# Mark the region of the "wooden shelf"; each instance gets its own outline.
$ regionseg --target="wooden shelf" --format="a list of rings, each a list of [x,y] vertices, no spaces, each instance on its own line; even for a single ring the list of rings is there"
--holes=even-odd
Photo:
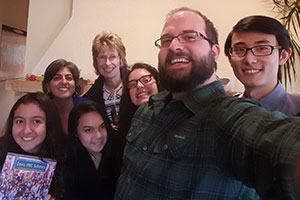
[[[42,82],[40,81],[31,81],[23,79],[12,79],[10,80],[6,80],[5,83],[5,89],[8,90],[12,90],[16,92],[33,92],[42,91]]]
[[[11,90],[15,92],[19,92],[24,93],[41,91],[42,93],[42,82],[40,81],[33,81],[22,79],[11,79],[5,81],[5,89],[7,90]],[[86,93],[90,88],[93,85],[84,85],[82,95]]]

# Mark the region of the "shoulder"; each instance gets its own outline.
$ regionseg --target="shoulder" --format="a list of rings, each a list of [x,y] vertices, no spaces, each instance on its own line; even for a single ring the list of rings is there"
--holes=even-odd
[[[102,96],[102,92],[101,91],[103,87],[104,82],[104,78],[101,76],[100,75],[92,86],[83,96],[85,98],[95,101],[101,97]]]
[[[293,112],[292,115],[293,116],[297,115],[298,117],[300,114],[300,96],[299,94],[295,94],[287,93],[286,99],[286,103],[289,108],[290,111]],[[289,113],[288,115],[290,115]]]
[[[77,104],[84,101],[89,100],[87,98],[83,97],[76,97],[72,99],[74,104]]]

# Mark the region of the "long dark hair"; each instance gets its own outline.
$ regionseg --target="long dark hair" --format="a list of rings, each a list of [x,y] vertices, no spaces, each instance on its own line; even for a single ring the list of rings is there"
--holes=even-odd
[[[81,116],[87,113],[91,112],[95,112],[100,114],[104,121],[104,113],[99,104],[93,101],[89,100],[78,103],[74,106],[70,113],[68,123],[68,129],[69,131],[68,136],[68,140],[72,141],[79,140],[78,137],[78,132],[77,130]],[[109,124],[106,121],[105,120],[105,125]]]
[[[8,150],[17,151],[20,153],[23,153],[18,144],[14,140],[12,135],[13,121],[15,112],[21,104],[27,104],[31,103],[35,104],[40,107],[41,110],[45,113],[46,119],[46,136],[43,142],[39,151],[36,155],[42,158],[45,157],[56,159],[60,153],[57,151],[60,144],[63,140],[63,135],[58,113],[57,114],[56,108],[54,104],[44,93],[40,92],[34,93],[29,93],[23,96],[19,99],[17,101],[13,106],[10,112],[7,120],[4,138],[7,144]]]
[[[132,66],[130,71],[127,77],[124,81],[123,83],[124,87],[123,88],[123,95],[127,95],[125,99],[128,99],[127,105],[126,107],[124,106],[120,108],[120,122],[119,129],[124,138],[130,127],[133,116],[138,107],[132,103],[131,98],[130,100],[129,89],[127,88],[128,78],[130,73],[137,69],[144,69],[148,71],[153,77],[156,81],[158,91],[162,91],[163,88],[160,85],[158,70],[154,67],[146,63],[138,62],[140,63],[136,63]]]
[[[85,114],[90,112],[94,112],[99,113],[102,118],[104,121],[106,129],[107,130],[110,125],[110,123],[103,117],[105,113],[103,112],[105,112],[100,106],[98,103],[90,100],[86,100],[75,105],[71,111],[69,116],[68,125],[68,153],[74,160],[75,158],[75,163],[79,158],[77,154],[79,148],[80,149],[85,149],[84,151],[87,151],[85,147],[82,145],[79,139],[78,134],[77,128],[78,128],[80,118]],[[109,153],[107,149],[110,148],[110,143],[109,134],[107,134],[107,142],[104,147],[102,151],[102,152],[106,152],[107,156]]]
[[[57,73],[60,70],[66,67],[67,68],[69,69],[73,77],[75,84],[75,91],[73,95],[76,97],[80,95],[82,90],[81,86],[79,82],[80,76],[80,72],[76,65],[74,63],[66,61],[67,60],[61,59],[57,59],[50,63],[47,67],[44,74],[44,78],[42,83],[42,87],[45,94],[47,94],[51,99],[53,96],[53,95],[48,89],[49,84],[50,82]]]
[[[51,185],[49,193],[54,197],[58,197],[62,194],[63,190],[63,186],[61,174],[62,170],[62,166],[64,163],[65,155],[63,145],[64,137],[61,125],[59,116],[57,112],[54,104],[47,96],[47,95],[41,92],[37,92],[35,93],[29,93],[21,97],[13,106],[10,112],[6,123],[5,134],[0,139],[2,145],[1,148],[1,164],[3,164],[5,157],[7,152],[11,152],[25,154],[29,154],[22,149],[15,141],[12,135],[13,122],[14,118],[15,112],[21,104],[28,104],[32,103],[37,105],[45,113],[46,119],[46,136],[38,152],[34,154],[30,154],[40,157],[43,161],[43,158],[51,158],[57,160],[57,165],[53,179]]]

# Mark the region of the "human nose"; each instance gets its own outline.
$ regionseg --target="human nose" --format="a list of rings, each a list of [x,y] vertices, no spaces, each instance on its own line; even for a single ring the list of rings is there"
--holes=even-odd
[[[32,131],[31,124],[29,122],[25,122],[27,123],[24,123],[24,127],[23,132],[26,133],[31,133]]]
[[[179,41],[178,37],[174,37],[171,42],[169,48],[170,49],[174,51],[178,51],[179,49],[179,51],[183,49],[183,44]]]
[[[110,58],[106,57],[108,58],[105,58],[105,64],[107,65],[111,64],[111,62]]]
[[[98,138],[102,138],[104,134],[102,130],[98,129],[96,132],[96,133],[95,137]]]
[[[67,81],[66,77],[62,77],[62,81],[64,84],[68,82]]]
[[[247,49],[247,51],[244,57],[243,58],[244,62],[248,64],[252,64],[257,62],[257,58],[253,53],[252,49]]]
[[[140,88],[144,87],[144,85],[139,79],[137,82],[137,86],[135,87]]]

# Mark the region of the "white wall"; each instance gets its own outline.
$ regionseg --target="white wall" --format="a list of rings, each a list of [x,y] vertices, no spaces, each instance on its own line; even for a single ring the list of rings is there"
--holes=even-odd
[[[141,61],[157,66],[157,55],[158,51],[153,43],[160,35],[164,20],[166,15],[171,9],[182,6],[187,6],[199,10],[213,21],[219,32],[219,40],[222,51],[218,64],[218,75],[221,77],[229,77],[232,81],[234,91],[242,91],[243,87],[235,77],[223,52],[224,41],[231,28],[239,19],[248,15],[260,14],[274,17],[271,1],[267,0],[253,0],[249,1],[231,0],[151,0],[83,0],[50,0],[30,0],[30,9],[29,14],[27,47],[25,68],[27,73],[31,73],[42,74],[49,63],[55,59],[62,58],[72,61],[81,69],[81,75],[85,78],[93,79],[96,78],[93,70],[91,49],[92,41],[96,34],[102,31],[111,31],[120,35],[127,49],[127,59],[129,64]]]

